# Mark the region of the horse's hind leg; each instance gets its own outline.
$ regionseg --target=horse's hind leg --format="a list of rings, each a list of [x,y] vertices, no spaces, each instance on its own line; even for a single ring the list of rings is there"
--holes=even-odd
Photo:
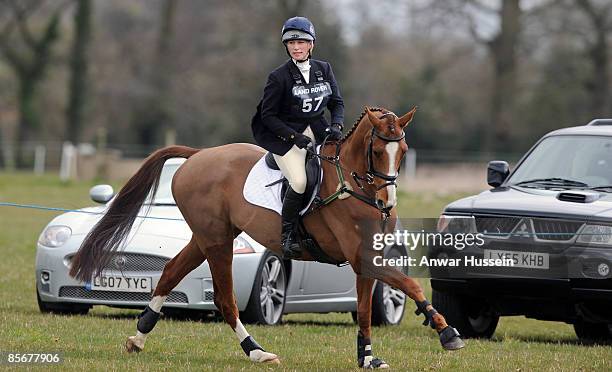
[[[149,304],[139,316],[137,327],[137,332],[135,336],[130,336],[126,342],[126,348],[128,352],[138,352],[143,349],[147,335],[153,330],[160,316],[160,312],[163,304],[167,296],[174,287],[190,272],[204,262],[206,257],[197,244],[193,236],[191,240],[181,251],[181,252],[166,264]]]
[[[265,351],[248,333],[238,317],[239,314],[235,299],[233,290],[232,267],[233,254],[232,249],[232,240],[224,244],[210,246],[206,247],[210,269],[213,277],[214,297],[214,303],[221,313],[236,335],[244,352],[251,361],[258,362],[262,362],[281,363],[276,355]]]

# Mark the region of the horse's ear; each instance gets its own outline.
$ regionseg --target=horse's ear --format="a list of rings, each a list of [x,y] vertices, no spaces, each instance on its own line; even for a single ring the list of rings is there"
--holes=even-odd
[[[369,121],[373,124],[373,126],[379,130],[382,130],[383,126],[383,122],[366,106],[365,109],[368,116]]]
[[[417,109],[416,105],[413,109],[398,119],[398,123],[401,128],[404,128],[407,124],[411,122],[415,113]]]

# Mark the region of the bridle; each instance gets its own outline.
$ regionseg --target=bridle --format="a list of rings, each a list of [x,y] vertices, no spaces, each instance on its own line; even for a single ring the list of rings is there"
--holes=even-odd
[[[317,209],[330,203],[344,193],[346,193],[367,204],[377,209],[381,212],[381,218],[385,224],[390,215],[390,211],[394,206],[385,206],[381,199],[377,199],[378,192],[388,186],[396,186],[396,181],[399,176],[399,166],[395,175],[388,175],[380,172],[375,169],[372,159],[374,137],[378,138],[386,142],[401,142],[405,137],[405,133],[402,129],[400,137],[389,137],[379,133],[374,126],[372,129],[367,151],[367,163],[368,169],[363,176],[354,171],[350,171],[350,174],[359,188],[364,194],[359,193],[346,186],[343,170],[349,171],[340,165],[340,142],[336,142],[336,152],[334,157],[321,155],[309,150],[311,154],[334,165],[340,182],[340,187],[336,192],[324,199],[318,202],[314,209]],[[374,185],[375,177],[387,181],[382,185],[376,187],[374,197],[370,197],[362,182],[366,182],[369,185]],[[388,115],[397,116],[393,113],[389,112],[382,115],[381,119]],[[327,141],[327,136],[323,142],[323,147]]]
[[[405,132],[402,130],[400,137],[389,137],[379,133],[373,127],[372,129],[367,154],[367,159],[368,169],[365,174],[365,177],[359,176],[354,172],[352,172],[353,177],[358,179],[367,181],[369,185],[373,184],[374,178],[378,178],[386,181],[383,185],[376,187],[376,192],[388,186],[396,186],[396,181],[399,176],[399,167],[394,175],[388,175],[377,171],[374,167],[372,159],[374,136],[388,143],[391,142],[399,142],[405,138]]]

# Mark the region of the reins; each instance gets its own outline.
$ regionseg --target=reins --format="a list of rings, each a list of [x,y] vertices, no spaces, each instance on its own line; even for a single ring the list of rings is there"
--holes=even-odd
[[[340,158],[341,142],[336,142],[336,147],[335,156],[327,156],[318,154],[310,148],[306,149],[311,155],[334,165],[338,176],[340,187],[334,193],[322,200],[320,200],[312,210],[319,209],[337,199],[343,194],[346,193],[365,203],[377,209],[381,214],[381,218],[383,222],[383,228],[390,215],[390,211],[394,206],[384,206],[380,199],[376,198],[377,192],[388,186],[396,186],[396,181],[399,175],[399,168],[395,175],[386,175],[375,170],[372,160],[372,156],[373,140],[375,136],[387,142],[398,142],[405,138],[405,131],[398,137],[389,137],[379,134],[373,126],[368,147],[367,157],[368,169],[363,176],[354,171],[348,170],[340,164]],[[373,185],[376,177],[387,182],[382,185],[376,187],[374,196],[370,197],[362,182]],[[346,183],[343,171],[349,172],[356,184],[364,194],[359,193],[351,189]],[[327,143],[327,136],[323,142],[323,148]],[[384,115],[396,115],[391,112]]]

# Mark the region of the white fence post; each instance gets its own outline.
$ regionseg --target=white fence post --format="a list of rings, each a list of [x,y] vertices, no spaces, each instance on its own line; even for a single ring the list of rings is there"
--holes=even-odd
[[[64,142],[62,148],[62,152],[60,170],[60,178],[62,181],[66,181],[70,179],[75,174],[76,170],[76,147],[69,142]]]
[[[45,169],[46,155],[46,147],[43,145],[36,145],[35,150],[34,172],[36,175],[40,175],[44,174]]]

